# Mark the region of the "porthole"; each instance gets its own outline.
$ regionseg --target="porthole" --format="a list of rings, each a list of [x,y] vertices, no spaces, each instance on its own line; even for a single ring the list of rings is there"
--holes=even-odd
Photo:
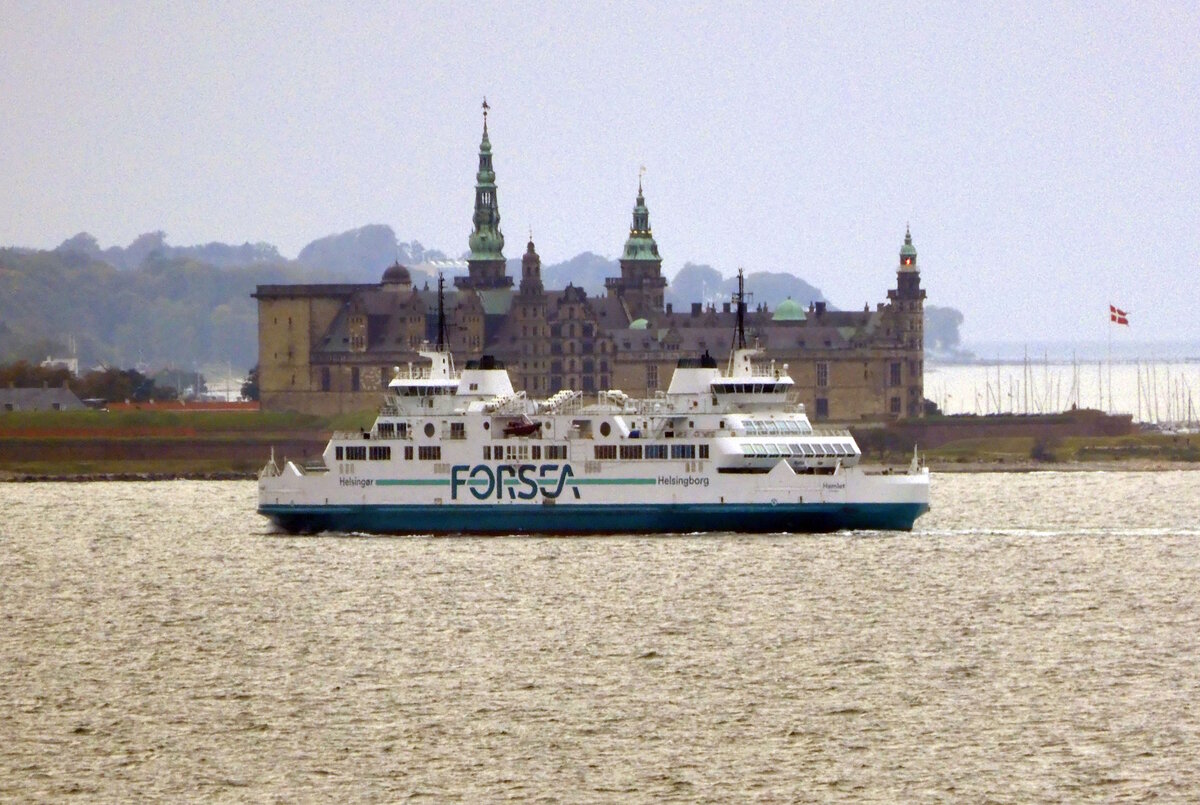
[[[609,436],[611,432],[611,425],[606,421],[601,423],[599,430],[601,435],[605,437]]]
[[[424,432],[427,437],[433,437],[435,430],[435,425],[431,422],[427,422],[424,428]]]

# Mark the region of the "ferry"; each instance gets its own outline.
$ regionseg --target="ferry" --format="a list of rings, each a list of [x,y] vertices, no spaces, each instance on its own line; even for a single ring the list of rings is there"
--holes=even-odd
[[[418,352],[428,365],[397,368],[376,421],[369,430],[334,433],[318,462],[307,464],[271,458],[258,476],[258,511],[286,533],[337,532],[406,535],[506,535],[671,534],[700,532],[803,533],[843,530],[909,530],[929,506],[929,473],[915,453],[911,464],[900,468],[869,467],[849,430],[813,426],[796,396],[786,363],[779,367],[745,344],[742,301],[738,301],[738,332],[724,372],[710,354],[680,360],[666,392],[640,400],[613,389],[592,395],[565,389],[544,400],[515,390],[502,364],[486,356],[458,370],[442,338],[444,323],[439,314],[438,343]]]

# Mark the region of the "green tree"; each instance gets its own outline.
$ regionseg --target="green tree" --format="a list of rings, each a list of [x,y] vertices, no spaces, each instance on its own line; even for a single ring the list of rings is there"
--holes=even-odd
[[[259,368],[257,364],[250,369],[246,379],[241,388],[241,395],[244,399],[256,401],[260,400],[259,377]]]

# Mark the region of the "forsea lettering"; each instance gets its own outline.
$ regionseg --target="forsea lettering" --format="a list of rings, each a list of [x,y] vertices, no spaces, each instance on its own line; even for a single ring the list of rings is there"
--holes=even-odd
[[[506,490],[508,499],[531,500],[540,493],[544,498],[553,499],[561,495],[574,473],[569,464],[542,464],[500,465],[493,467],[483,464],[475,465],[454,465],[451,469],[451,500],[458,500],[460,487],[465,487],[476,500],[504,499]],[[576,499],[580,498],[579,488],[571,483],[571,489]]]

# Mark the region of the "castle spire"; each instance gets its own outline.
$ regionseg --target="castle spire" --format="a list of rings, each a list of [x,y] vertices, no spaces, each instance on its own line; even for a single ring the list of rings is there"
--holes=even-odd
[[[649,220],[649,212],[645,202],[643,189],[642,176],[645,170],[643,166],[639,171],[639,186],[631,224],[630,233],[625,245],[622,259],[629,260],[659,260],[657,245],[654,239]]]
[[[906,223],[906,232],[904,242],[900,251],[900,271],[918,271],[917,262],[917,252],[913,243],[909,226]]]
[[[512,280],[505,275],[504,238],[500,226],[497,188],[487,121],[490,106],[485,98],[482,105],[483,117],[483,131],[480,145],[473,218],[473,230],[468,240],[470,250],[468,255],[469,277],[455,277],[455,286],[462,288],[494,288],[511,286]]]
[[[606,287],[610,295],[616,295],[623,300],[631,317],[643,317],[661,312],[666,280],[661,274],[662,259],[649,222],[649,213],[644,196],[642,176],[645,170],[643,166],[639,171],[638,192],[630,229],[620,260],[621,278],[606,278]]]

